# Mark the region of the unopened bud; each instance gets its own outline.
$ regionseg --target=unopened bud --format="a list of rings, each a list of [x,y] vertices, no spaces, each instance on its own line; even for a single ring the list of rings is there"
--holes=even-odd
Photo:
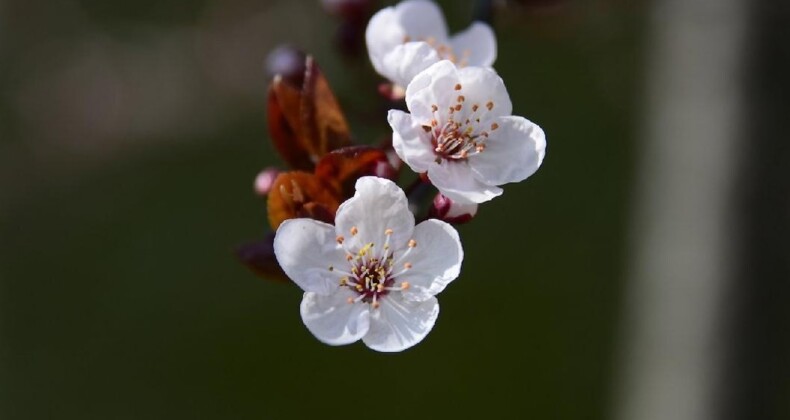
[[[256,177],[254,181],[254,190],[257,195],[262,196],[266,196],[270,191],[273,185],[275,180],[280,172],[277,168],[270,167],[261,171]]]
[[[479,206],[475,203],[467,204],[458,203],[443,195],[439,192],[434,199],[432,206],[429,211],[429,217],[434,218],[453,224],[458,225],[466,223],[473,219],[476,214]]]
[[[279,75],[283,80],[300,89],[303,83],[306,69],[306,55],[301,51],[293,47],[286,45],[281,45],[270,52],[266,58],[265,64],[265,68],[268,77],[272,78]]]
[[[405,90],[403,87],[387,82],[379,84],[378,89],[379,94],[387,100],[389,101],[396,102],[401,100],[405,98]]]
[[[348,21],[364,21],[369,16],[373,6],[371,0],[322,0],[321,2],[324,8],[329,14],[340,17]]]

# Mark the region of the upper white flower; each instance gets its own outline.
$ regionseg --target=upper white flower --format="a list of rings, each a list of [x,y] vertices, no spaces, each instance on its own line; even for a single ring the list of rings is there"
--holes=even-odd
[[[501,184],[522,181],[534,173],[542,163],[546,147],[545,135],[542,128],[522,117],[511,115],[512,105],[502,79],[491,69],[472,67],[458,69],[449,61],[444,60],[421,72],[407,88],[405,97],[409,113],[396,110],[389,110],[388,121],[393,130],[393,145],[398,156],[416,172],[427,172],[427,176],[442,194],[460,203],[482,203],[502,194]]]
[[[443,59],[451,60],[460,66],[492,66],[497,56],[496,38],[490,26],[481,22],[476,22],[460,33],[450,37],[442,12],[436,4],[427,0],[406,0],[395,6],[382,9],[371,18],[366,30],[366,41],[370,58],[376,71],[397,85],[405,88],[418,73],[433,64]]]
[[[390,180],[374,177],[362,177],[356,182],[356,194],[339,207],[334,226],[311,219],[290,219],[279,225],[274,242],[275,256],[286,274],[305,291],[301,306],[301,316],[308,329],[320,340],[331,345],[349,344],[360,339],[371,349],[384,352],[402,351],[420,342],[431,330],[440,311],[435,296],[459,275],[463,252],[457,231],[447,223],[432,219],[415,226],[404,192]]]

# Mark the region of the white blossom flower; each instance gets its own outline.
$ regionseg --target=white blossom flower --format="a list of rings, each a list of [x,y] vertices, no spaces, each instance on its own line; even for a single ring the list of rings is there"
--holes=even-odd
[[[403,88],[422,70],[443,59],[451,60],[460,67],[471,66],[491,67],[496,59],[497,51],[496,38],[490,26],[481,22],[476,22],[460,33],[450,37],[442,12],[434,2],[425,0],[406,0],[395,6],[382,9],[371,18],[366,30],[366,42],[371,62],[378,73]]]
[[[339,207],[334,226],[311,219],[290,219],[279,225],[274,242],[275,256],[286,274],[305,291],[301,306],[301,314],[304,324],[320,341],[332,345],[342,345],[361,340],[371,349],[384,352],[402,351],[420,342],[431,330],[440,311],[435,296],[459,275],[463,252],[457,231],[447,223],[432,219],[415,226],[404,192],[390,180],[374,177],[362,177],[356,182],[356,194]]]
[[[511,115],[512,105],[502,79],[491,69],[476,67],[457,68],[451,61],[444,60],[433,65],[418,75],[407,88],[405,97],[409,113],[396,110],[389,110],[388,121],[393,130],[393,146],[398,156],[416,172],[425,173],[442,194],[459,203],[482,203],[502,194],[501,184],[522,181],[533,174],[543,162],[546,145],[545,134],[539,126],[522,117]]]

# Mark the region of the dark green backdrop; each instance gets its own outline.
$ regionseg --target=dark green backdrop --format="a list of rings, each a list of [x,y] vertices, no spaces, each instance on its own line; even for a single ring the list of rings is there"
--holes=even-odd
[[[265,202],[251,194],[252,178],[262,167],[279,163],[268,142],[264,113],[265,77],[261,64],[267,51],[280,42],[291,42],[314,54],[334,87],[359,142],[373,142],[386,133],[385,109],[377,109],[374,92],[377,81],[364,56],[356,62],[340,59],[330,41],[337,22],[324,14],[318,1],[302,1],[303,14],[277,16],[281,23],[272,36],[246,40],[254,48],[206,43],[186,35],[181,56],[165,55],[160,60],[185,60],[194,70],[201,101],[223,100],[215,123],[206,129],[188,129],[203,117],[186,118],[185,127],[167,131],[123,131],[99,139],[89,153],[65,142],[39,141],[35,125],[65,117],[45,115],[52,107],[24,111],[37,119],[19,115],[31,72],[42,77],[60,72],[61,56],[79,48],[84,39],[100,39],[144,54],[161,33],[225,22],[227,31],[243,27],[246,15],[282,13],[281,2],[81,1],[40,8],[24,2],[8,3],[0,15],[9,24],[0,30],[0,165],[0,327],[0,419],[295,418],[337,416],[383,418],[457,416],[551,419],[605,419],[611,397],[626,225],[642,69],[642,9],[616,1],[566,2],[557,9],[514,9],[494,15],[500,53],[496,65],[510,92],[515,112],[541,124],[548,136],[548,154],[539,173],[483,207],[476,221],[460,229],[466,254],[462,276],[439,297],[442,311],[435,329],[422,344],[402,354],[380,355],[359,344],[334,349],[317,342],[302,325],[298,310],[301,294],[296,286],[260,280],[235,261],[232,251],[237,244],[262,236],[266,229]],[[200,64],[225,60],[227,51],[235,51],[261,79],[235,90],[217,83]],[[472,1],[442,2],[453,30],[464,28],[471,16]],[[121,138],[127,147],[106,153],[102,147]],[[133,71],[130,78],[153,76],[144,67]],[[60,52],[48,59],[41,48]],[[75,100],[88,93],[75,88]]]

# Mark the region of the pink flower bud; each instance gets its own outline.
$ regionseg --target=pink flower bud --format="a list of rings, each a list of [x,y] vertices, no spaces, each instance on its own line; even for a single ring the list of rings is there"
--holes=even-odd
[[[268,195],[269,191],[270,191],[275,180],[280,172],[277,168],[270,167],[261,171],[256,177],[254,181],[254,190],[257,195],[264,196]]]
[[[392,83],[384,82],[379,84],[378,89],[378,93],[385,99],[392,102],[402,101],[405,97],[405,89],[402,87]]]
[[[434,199],[432,206],[429,211],[429,217],[434,218],[453,224],[458,225],[466,223],[473,219],[477,212],[478,208],[478,204],[463,204],[455,202],[439,192]]]

